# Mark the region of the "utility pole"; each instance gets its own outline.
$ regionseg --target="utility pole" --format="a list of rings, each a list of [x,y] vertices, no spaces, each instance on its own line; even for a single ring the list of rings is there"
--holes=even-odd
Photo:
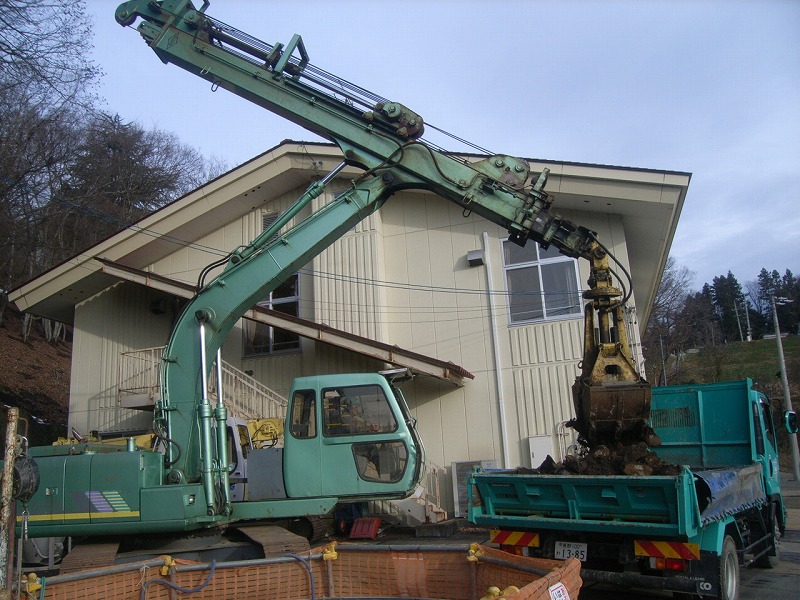
[[[738,305],[734,299],[734,309],[740,336],[740,341],[744,341],[744,337],[743,335],[741,321],[739,316]]]
[[[2,474],[1,493],[2,503],[0,507],[0,600],[12,599],[11,583],[13,579],[12,575],[14,536],[15,529],[13,515],[16,502],[12,495],[14,468],[14,462],[18,455],[17,440],[17,434],[19,415],[19,409],[15,407],[10,407],[7,414],[6,441]]]
[[[743,307],[746,318],[747,332],[747,341],[750,342],[752,341],[752,331],[750,322],[748,306],[746,300]]]
[[[784,400],[784,410],[791,411],[792,405],[787,376],[781,336],[776,306],[776,299],[773,295],[771,298],[775,333],[780,367],[780,373],[783,390]],[[797,442],[797,433],[789,435],[789,443],[792,459],[794,481],[800,481],[800,453]],[[777,298],[777,304],[784,304],[789,301],[784,298]]]

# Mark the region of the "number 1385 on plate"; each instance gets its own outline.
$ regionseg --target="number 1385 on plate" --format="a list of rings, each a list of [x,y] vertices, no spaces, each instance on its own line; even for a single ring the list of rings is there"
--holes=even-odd
[[[556,541],[554,551],[554,559],[562,559],[575,558],[583,562],[587,559],[587,543],[568,542]]]

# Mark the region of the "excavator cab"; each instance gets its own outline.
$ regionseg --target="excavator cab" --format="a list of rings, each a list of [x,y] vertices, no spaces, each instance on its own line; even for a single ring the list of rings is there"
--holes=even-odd
[[[383,375],[375,373],[303,377],[296,379],[290,392],[282,464],[286,498],[336,497],[341,498],[364,496],[405,497],[413,491],[421,477],[423,456],[414,424],[402,397]]]

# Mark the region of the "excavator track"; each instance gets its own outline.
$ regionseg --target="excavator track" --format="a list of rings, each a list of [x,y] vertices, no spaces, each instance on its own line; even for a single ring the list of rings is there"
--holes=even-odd
[[[306,538],[312,544],[318,541],[325,539],[326,534],[333,526],[333,519],[330,517],[314,516],[306,516],[289,521],[287,528],[290,532]]]
[[[74,547],[64,558],[61,563],[59,573],[64,574],[107,566],[113,565],[119,548],[119,542],[114,542],[110,543],[104,543],[84,544]]]
[[[283,528],[275,526],[242,526],[235,529],[254,542],[263,547],[265,557],[269,557],[289,553],[302,553],[310,551],[309,541],[304,537],[295,534]]]

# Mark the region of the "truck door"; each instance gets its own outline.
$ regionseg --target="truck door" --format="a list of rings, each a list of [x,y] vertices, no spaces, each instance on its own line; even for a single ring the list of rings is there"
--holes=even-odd
[[[762,464],[766,487],[765,491],[769,495],[780,490],[777,442],[771,408],[767,400],[761,397],[758,402],[754,404],[754,419],[755,447],[757,458]]]

